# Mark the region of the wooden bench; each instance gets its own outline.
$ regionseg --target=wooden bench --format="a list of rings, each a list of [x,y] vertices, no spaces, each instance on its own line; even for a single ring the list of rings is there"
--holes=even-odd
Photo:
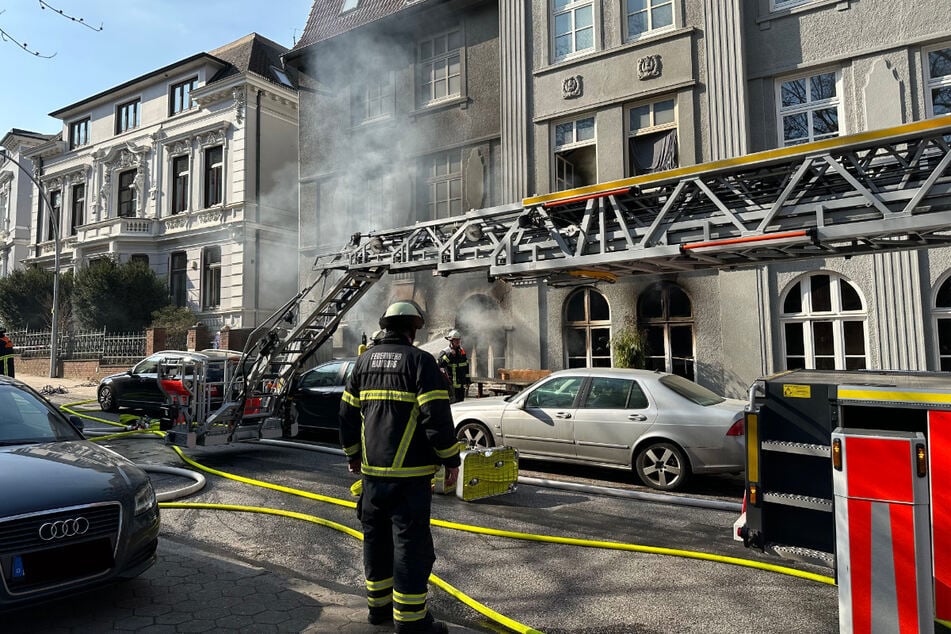
[[[510,369],[500,368],[497,372],[499,378],[477,377],[470,377],[471,381],[477,388],[477,397],[482,398],[487,390],[494,395],[502,395],[515,394],[525,387],[550,374],[552,370],[528,369]]]

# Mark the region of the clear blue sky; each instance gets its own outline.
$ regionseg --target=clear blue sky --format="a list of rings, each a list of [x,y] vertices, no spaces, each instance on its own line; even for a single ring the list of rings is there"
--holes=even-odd
[[[103,31],[94,31],[40,6],[39,0],[0,0],[0,29],[44,55],[56,55],[50,59],[35,56],[22,50],[10,41],[0,41],[0,137],[15,127],[41,133],[60,132],[61,123],[47,114],[129,80],[200,52],[208,52],[254,31],[288,48],[300,37],[313,0],[118,0],[46,0],[50,5]]]

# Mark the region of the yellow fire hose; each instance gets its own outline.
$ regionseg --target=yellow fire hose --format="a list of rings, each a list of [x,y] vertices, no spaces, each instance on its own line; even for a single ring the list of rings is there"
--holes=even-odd
[[[702,560],[746,567],[795,577],[835,586],[835,580],[831,577],[803,571],[788,567],[751,560],[696,551],[682,550],[628,543],[554,536],[510,531],[432,519],[432,525],[448,529],[507,538],[586,547],[655,554]],[[345,533],[358,539],[363,540],[362,533],[344,525],[311,515],[278,509],[235,505],[198,503],[163,502],[158,505],[162,508],[192,508],[264,513],[283,516],[319,524]],[[183,461],[196,469],[225,478],[252,485],[331,504],[352,508],[357,507],[354,501],[336,498],[225,472],[204,466],[185,455],[179,447],[171,446]],[[476,601],[437,576],[432,574],[430,581],[473,609],[502,625],[521,634],[541,634],[539,631],[511,619]],[[98,437],[92,440],[102,440],[142,433],[164,436],[163,432],[148,428]],[[91,401],[83,401],[62,406],[64,411],[93,420],[114,425],[118,423],[88,416],[85,411],[69,409]],[[358,496],[362,481],[357,481],[351,487],[351,492]]]

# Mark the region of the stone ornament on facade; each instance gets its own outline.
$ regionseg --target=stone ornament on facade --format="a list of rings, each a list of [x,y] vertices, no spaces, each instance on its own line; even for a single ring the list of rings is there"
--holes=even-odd
[[[236,120],[238,124],[242,124],[244,120],[247,98],[246,90],[242,87],[235,87],[232,92],[234,100],[234,107]]]
[[[580,75],[566,77],[563,81],[562,89],[563,91],[563,99],[571,99],[581,97],[583,94],[583,77]]]
[[[646,80],[660,77],[662,73],[662,61],[660,55],[648,55],[637,60],[638,80]]]

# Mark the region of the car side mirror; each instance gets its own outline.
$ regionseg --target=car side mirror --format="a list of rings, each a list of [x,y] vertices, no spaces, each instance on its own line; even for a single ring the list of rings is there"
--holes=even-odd
[[[520,410],[524,410],[526,407],[526,398],[520,398],[516,396],[513,403],[514,407]]]
[[[82,432],[84,428],[84,424],[82,420],[79,416],[73,415],[69,415],[68,419],[71,425],[79,431]]]

